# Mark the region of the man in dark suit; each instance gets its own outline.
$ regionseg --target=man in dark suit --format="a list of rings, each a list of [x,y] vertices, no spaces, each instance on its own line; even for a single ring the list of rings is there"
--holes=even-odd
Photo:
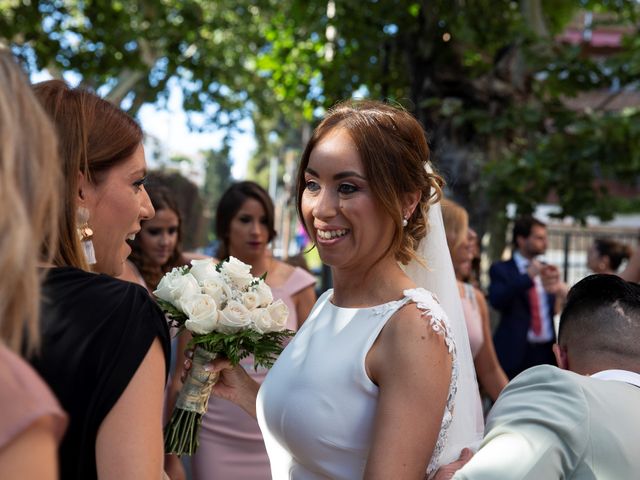
[[[547,233],[545,224],[529,215],[516,219],[513,229],[513,242],[514,252],[511,260],[494,263],[490,270],[489,300],[492,306],[500,312],[501,319],[494,336],[494,342],[499,361],[510,379],[529,367],[542,364],[555,364],[552,346],[555,340],[553,321],[556,300],[554,294],[560,287],[558,271],[555,267],[543,264],[536,258],[545,253],[547,246]]]

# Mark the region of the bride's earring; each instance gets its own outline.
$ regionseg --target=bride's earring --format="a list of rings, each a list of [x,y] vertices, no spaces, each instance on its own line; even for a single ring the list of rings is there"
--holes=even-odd
[[[86,207],[78,207],[76,214],[77,233],[87,261],[90,266],[96,263],[95,250],[92,242],[93,232],[88,223],[89,217],[90,216],[89,211]]]
[[[405,226],[406,228],[408,224],[408,220],[407,218],[403,218],[402,223],[403,229]]]

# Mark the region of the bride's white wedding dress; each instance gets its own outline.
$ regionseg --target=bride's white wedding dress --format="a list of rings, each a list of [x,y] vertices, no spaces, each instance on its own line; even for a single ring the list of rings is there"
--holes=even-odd
[[[423,289],[405,290],[403,299],[368,308],[342,308],[331,304],[332,290],[325,292],[317,302],[307,320],[271,370],[260,390],[258,401],[258,417],[271,463],[273,479],[338,479],[351,480],[362,478],[370,447],[378,396],[378,388],[368,377],[365,370],[365,357],[389,318],[406,303],[414,302],[425,315],[425,325],[443,336],[452,356],[452,376],[448,400],[436,446],[427,473],[432,473],[440,464],[439,460],[447,449],[447,435],[453,412],[458,370],[455,347],[446,315],[431,293]]]
[[[404,270],[420,288],[405,291],[405,299],[375,307],[356,309],[340,308],[330,304],[331,290],[318,300],[308,319],[267,376],[258,396],[257,413],[271,462],[274,480],[297,479],[311,480],[328,478],[354,480],[362,477],[367,458],[377,399],[377,388],[367,376],[364,367],[366,354],[390,316],[406,302],[413,301],[430,317],[431,327],[443,334],[454,358],[449,396],[438,440],[428,467],[428,473],[432,474],[438,467],[456,460],[463,448],[478,449],[483,433],[483,419],[474,367],[460,299],[447,243],[439,203],[429,209],[428,218],[429,232],[420,243],[418,253],[427,263],[411,262]],[[430,292],[437,296],[437,303]]]

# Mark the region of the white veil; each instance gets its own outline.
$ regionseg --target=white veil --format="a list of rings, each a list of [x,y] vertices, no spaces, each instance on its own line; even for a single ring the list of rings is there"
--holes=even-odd
[[[448,430],[446,443],[438,462],[439,465],[445,465],[457,459],[462,449],[466,447],[476,451],[482,439],[484,428],[483,416],[472,356],[460,296],[446,239],[440,203],[430,206],[428,217],[428,232],[425,238],[420,242],[417,253],[425,259],[426,267],[415,261],[410,262],[404,269],[417,286],[430,291],[436,295],[447,315],[455,343],[459,368],[457,390],[454,401],[453,419]],[[427,170],[432,171],[428,164]]]

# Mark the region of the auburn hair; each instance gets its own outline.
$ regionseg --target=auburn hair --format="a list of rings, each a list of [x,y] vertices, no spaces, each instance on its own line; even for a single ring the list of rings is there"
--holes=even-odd
[[[58,252],[53,262],[58,266],[71,266],[89,270],[76,230],[76,201],[78,194],[78,174],[82,173],[92,184],[100,184],[109,170],[132,156],[143,140],[142,130],[135,120],[119,108],[86,89],[69,87],[63,80],[51,80],[33,85],[34,92],[56,127],[59,141],[59,151],[65,184],[63,212],[60,216]]]

